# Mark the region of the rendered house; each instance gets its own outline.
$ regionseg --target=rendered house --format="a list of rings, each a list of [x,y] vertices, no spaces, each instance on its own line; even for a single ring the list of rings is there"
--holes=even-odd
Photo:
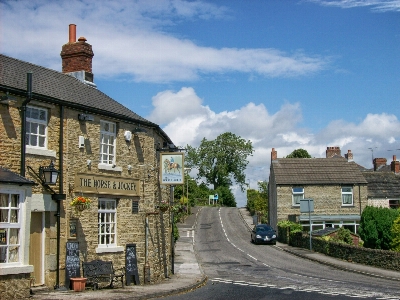
[[[383,207],[396,209],[400,207],[400,162],[396,160],[396,156],[394,154],[391,164],[387,165],[387,158],[375,158],[373,161],[374,166],[373,170],[367,170],[362,173],[368,182],[368,205],[378,207]]]
[[[314,211],[311,215],[311,222],[312,230],[323,229],[327,227],[346,227],[356,234],[361,214],[367,203],[367,181],[363,176],[358,165],[354,162],[351,150],[347,154],[347,159],[341,157],[339,147],[327,147],[326,158],[277,158],[277,151],[273,148],[271,154],[271,160],[269,184],[269,224],[275,228],[280,220],[289,220],[302,223],[304,230],[309,230],[309,213],[300,213],[300,200],[310,198],[314,200]]]
[[[135,245],[140,282],[156,282],[166,277],[171,270],[172,254],[173,249],[169,211],[162,213],[156,208],[161,200],[171,199],[171,190],[169,185],[159,185],[159,158],[165,144],[171,149],[172,141],[159,126],[141,117],[97,89],[93,81],[92,66],[93,50],[83,37],[76,41],[76,25],[70,25],[69,42],[62,47],[62,73],[0,54],[0,231],[0,299],[22,299],[28,297],[30,284],[44,285],[50,288],[68,287],[66,264],[66,242],[78,242],[79,263],[96,259],[111,260],[116,268],[125,266],[126,245]],[[40,174],[41,167],[48,167],[51,161],[60,173],[56,185],[52,186],[43,183]],[[70,203],[79,195],[91,201],[91,207],[79,212]],[[157,239],[148,239],[148,233]]]

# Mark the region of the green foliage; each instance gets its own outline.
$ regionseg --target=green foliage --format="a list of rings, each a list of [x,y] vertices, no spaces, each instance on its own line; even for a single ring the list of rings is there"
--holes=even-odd
[[[236,207],[237,204],[236,203],[235,198],[232,192],[229,187],[225,186],[221,186],[215,191],[214,195],[216,192],[218,195],[218,201],[217,203],[222,206],[235,207]]]
[[[399,217],[400,213],[400,210],[396,210],[388,208],[377,207],[367,206],[364,210],[361,216],[360,224],[359,229],[359,234],[361,238],[364,242],[364,247],[369,248],[387,250],[391,249],[392,238],[393,238],[391,230],[393,224],[395,219]]]
[[[247,192],[247,204],[246,206],[248,211],[253,215],[257,212],[261,212],[261,215],[267,217],[268,211],[268,182],[264,181],[260,182],[258,182],[259,189],[258,191],[254,189],[248,189]],[[265,223],[266,218],[263,222]]]
[[[353,245],[353,239],[351,233],[351,231],[342,227],[335,233],[337,234],[330,239],[335,242],[342,243],[350,245]]]
[[[302,232],[302,228],[301,224],[286,220],[282,221],[279,221],[277,224],[278,227],[285,228],[289,228],[291,233],[294,232]]]
[[[398,252],[400,252],[400,216],[394,220],[391,230],[391,231],[393,238],[391,244],[391,250]]]
[[[288,158],[311,158],[311,155],[305,150],[300,148],[295,150],[287,156],[285,157]]]
[[[185,158],[185,166],[198,169],[198,179],[205,178],[207,184],[212,185],[216,191],[221,186],[228,187],[232,185],[232,178],[239,185],[242,191],[244,191],[245,181],[245,176],[244,171],[248,163],[247,157],[252,155],[253,151],[253,147],[251,141],[247,141],[240,137],[230,132],[227,132],[220,135],[214,140],[208,141],[207,139],[203,138],[199,147],[195,148],[187,144],[187,154]]]

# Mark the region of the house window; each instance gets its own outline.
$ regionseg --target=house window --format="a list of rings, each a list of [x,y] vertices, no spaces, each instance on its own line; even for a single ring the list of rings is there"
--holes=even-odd
[[[304,199],[304,188],[302,187],[295,187],[293,188],[292,189],[292,197],[293,205],[297,206],[300,205],[300,200],[303,199]]]
[[[104,121],[100,121],[101,138],[100,143],[100,164],[114,165],[115,163],[115,153],[116,131],[116,124],[111,122]]]
[[[389,207],[393,209],[399,209],[400,207],[400,200],[389,200]]]
[[[343,187],[341,188],[342,200],[342,204],[345,205],[353,205],[353,188],[351,187]]]
[[[116,199],[99,199],[98,204],[98,238],[99,247],[103,247],[116,246],[116,217],[117,219],[116,210]]]
[[[28,146],[46,149],[47,147],[47,110],[45,109],[27,106],[26,111],[26,133],[25,137],[26,141],[26,145]]]
[[[20,233],[21,229],[20,210],[20,194],[16,193],[6,193],[2,192],[0,195],[0,263],[16,263],[20,262]]]

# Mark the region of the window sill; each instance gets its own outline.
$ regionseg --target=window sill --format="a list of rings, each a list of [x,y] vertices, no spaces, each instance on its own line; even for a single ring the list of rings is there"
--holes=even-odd
[[[26,154],[31,154],[35,155],[44,156],[55,158],[56,158],[56,151],[46,149],[34,148],[27,146],[26,149]]]
[[[108,247],[97,247],[96,249],[96,253],[104,253],[119,252],[123,252],[124,250],[123,246],[110,246]]]
[[[122,167],[112,166],[114,165],[102,164],[98,164],[98,169],[101,170],[105,170],[118,172],[122,172]]]
[[[34,267],[31,265],[5,264],[1,264],[0,273],[0,275],[22,274],[30,273],[34,271]]]
[[[347,205],[343,204],[342,205],[341,207],[344,208],[353,208],[356,207],[352,204]]]

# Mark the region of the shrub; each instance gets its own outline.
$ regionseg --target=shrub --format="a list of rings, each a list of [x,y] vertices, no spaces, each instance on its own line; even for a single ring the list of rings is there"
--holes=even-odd
[[[398,252],[400,252],[400,215],[393,223],[391,230],[391,231],[393,238],[391,244],[391,250]]]
[[[342,243],[350,245],[353,245],[353,239],[351,233],[351,231],[342,227],[337,231],[335,236],[333,236],[331,240],[335,242]]]

